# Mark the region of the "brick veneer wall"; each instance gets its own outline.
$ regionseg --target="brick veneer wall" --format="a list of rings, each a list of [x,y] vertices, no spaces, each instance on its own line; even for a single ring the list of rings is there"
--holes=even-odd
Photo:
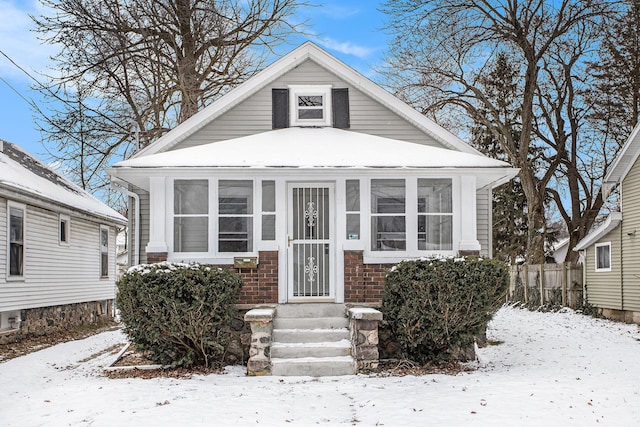
[[[385,274],[394,264],[364,264],[363,257],[363,251],[344,251],[344,294],[346,303],[372,303],[376,304],[381,303]]]
[[[240,295],[239,304],[256,304],[277,303],[278,299],[278,251],[261,251],[259,254],[258,269],[233,269],[241,275],[245,283]]]

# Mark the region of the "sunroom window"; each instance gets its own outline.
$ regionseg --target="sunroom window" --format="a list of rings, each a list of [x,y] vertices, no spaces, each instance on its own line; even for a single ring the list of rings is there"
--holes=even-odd
[[[371,182],[371,223],[372,251],[402,251],[406,250],[406,208],[405,181],[402,179],[373,179]]]
[[[174,252],[208,252],[208,223],[209,189],[208,180],[174,180]]]
[[[219,205],[219,219],[218,252],[249,252],[253,251],[253,182],[249,180],[221,180],[219,183],[219,194],[218,199]]]
[[[452,245],[453,214],[452,207],[452,179],[418,179],[418,250],[452,250]]]

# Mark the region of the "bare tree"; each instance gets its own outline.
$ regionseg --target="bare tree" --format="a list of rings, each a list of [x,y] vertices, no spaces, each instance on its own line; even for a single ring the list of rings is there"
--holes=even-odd
[[[527,202],[528,229],[527,259],[531,264],[544,261],[544,236],[546,232],[545,201],[549,190],[561,176],[581,181],[576,167],[566,165],[582,163],[579,127],[566,134],[564,116],[574,114],[578,103],[567,109],[564,103],[559,111],[550,105],[566,99],[570,86],[576,77],[572,72],[577,61],[584,61],[584,49],[578,49],[569,63],[570,69],[565,69],[568,49],[577,40],[587,40],[594,35],[611,7],[611,2],[594,0],[565,0],[552,2],[545,0],[508,1],[466,0],[401,0],[387,2],[383,8],[390,18],[388,29],[396,35],[389,52],[387,75],[391,85],[399,94],[424,112],[437,116],[442,110],[449,114],[453,111],[485,126],[494,136],[512,164],[521,170],[519,176]],[[518,76],[516,89],[520,116],[519,132],[516,136],[501,116],[501,110],[481,86],[481,77],[493,66],[499,54],[507,54],[517,67]],[[548,100],[546,92],[549,79],[555,77],[569,78],[555,88],[559,91]],[[591,209],[597,209],[597,203],[590,203],[589,209],[572,210],[572,215],[584,216],[590,222]],[[570,184],[569,189],[582,201],[581,190]],[[540,156],[532,159],[530,155],[532,147],[537,147]],[[576,150],[565,148],[570,143],[576,143]],[[568,74],[557,73],[556,66]]]
[[[57,72],[50,78],[49,97],[55,105],[54,114],[41,117],[41,128],[46,140],[53,145],[59,158],[71,164],[77,180],[86,188],[94,190],[106,184],[98,171],[115,158],[125,158],[135,149],[135,145],[145,146],[188,118],[259,69],[273,46],[296,29],[287,20],[301,2],[294,0],[40,0],[50,14],[33,18],[43,41],[61,46],[61,51],[53,58]]]

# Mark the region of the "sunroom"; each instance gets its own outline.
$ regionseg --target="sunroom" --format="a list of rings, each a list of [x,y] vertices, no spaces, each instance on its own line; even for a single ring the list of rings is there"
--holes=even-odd
[[[256,298],[247,298],[247,302],[365,302],[379,299],[384,271],[389,265],[404,259],[436,255],[450,256],[480,254],[481,246],[477,234],[477,191],[490,189],[512,178],[517,171],[504,162],[482,156],[328,127],[293,127],[136,158],[118,163],[109,170],[113,180],[124,186],[138,187],[149,192],[149,239],[144,249],[148,259],[204,263],[234,267],[251,276]]]

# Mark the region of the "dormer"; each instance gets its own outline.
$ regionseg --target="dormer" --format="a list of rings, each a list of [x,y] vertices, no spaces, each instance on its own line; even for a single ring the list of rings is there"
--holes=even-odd
[[[350,127],[349,110],[349,99],[348,88],[334,88],[330,85],[290,85],[286,88],[272,88],[272,119],[273,129],[293,127],[332,127],[345,129]]]

